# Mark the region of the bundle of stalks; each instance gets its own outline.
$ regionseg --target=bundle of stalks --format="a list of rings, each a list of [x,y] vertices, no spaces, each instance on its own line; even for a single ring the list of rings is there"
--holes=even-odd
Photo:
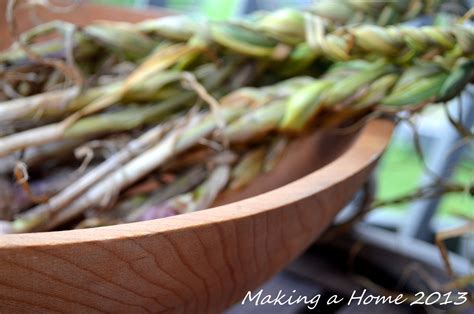
[[[310,49],[305,43],[306,37],[311,44],[316,22],[323,32],[333,32],[343,25],[366,23],[375,23],[379,25],[391,25],[421,15],[434,12],[439,5],[439,1],[429,1],[421,0],[396,2],[390,1],[321,1],[304,11],[299,11],[286,9],[275,12],[258,13],[249,18],[233,22],[210,23],[183,16],[174,16],[135,24],[111,22],[99,22],[80,28],[69,23],[54,21],[40,25],[22,34],[16,34],[15,9],[20,9],[22,1],[10,0],[7,15],[14,37],[18,40],[10,49],[0,54],[0,68],[5,74],[2,79],[7,89],[0,93],[0,99],[6,99],[37,94],[39,90],[47,91],[54,90],[67,83],[68,76],[77,83],[90,87],[97,72],[104,70],[103,64],[108,67],[126,62],[137,65],[152,53],[178,43],[185,43],[195,48],[182,52],[179,69],[184,70],[198,59],[202,62],[215,61],[219,56],[219,48],[229,48],[235,52],[254,57],[278,60],[290,59],[290,65],[286,65],[281,72],[285,73],[296,62],[300,64],[298,69],[303,69],[321,53],[316,49]],[[9,73],[18,74],[18,66],[30,66],[32,62],[46,67],[45,71],[55,70],[54,75],[19,81],[15,78],[7,78]],[[208,58],[202,58],[202,54],[207,54]],[[47,40],[39,40],[46,36]],[[56,61],[59,57],[63,62]],[[42,89],[34,88],[40,85]]]
[[[379,1],[351,0],[333,1],[327,0],[316,1],[310,10],[317,15],[325,18],[336,24],[343,25],[362,23],[366,24],[389,25],[411,20],[422,14],[428,15],[436,12],[440,6],[442,1],[436,0],[400,1],[383,0]]]
[[[378,106],[399,107],[433,101],[444,101],[456,95],[471,78],[474,64],[460,58],[452,71],[434,63],[421,60],[410,66],[399,66],[381,61],[375,64],[358,60],[334,65],[322,78],[298,77],[263,88],[245,88],[237,90],[222,98],[216,110],[201,110],[173,117],[149,130],[88,172],[74,183],[48,200],[19,215],[5,228],[9,232],[22,232],[52,230],[65,223],[73,220],[92,209],[105,211],[129,188],[160,169],[176,169],[174,159],[209,146],[215,151],[210,154],[203,154],[185,167],[185,171],[171,172],[172,180],[157,192],[157,196],[130,195],[119,203],[122,211],[132,204],[139,209],[133,212],[129,207],[126,216],[110,218],[108,213],[88,218],[81,226],[101,225],[123,221],[134,221],[146,218],[153,218],[205,208],[210,205],[218,193],[224,189],[240,189],[263,171],[270,169],[281,148],[273,142],[277,137],[297,136],[311,130],[315,119],[322,111],[336,107],[348,110]],[[189,171],[200,171],[201,175],[192,174],[195,180],[189,180]],[[205,168],[195,169],[202,163],[206,164]]]
[[[363,25],[350,29],[338,28],[338,23],[331,22],[331,12],[342,11],[349,6],[363,12],[368,20],[380,10],[409,12],[407,17],[432,11],[438,5],[434,1],[419,1],[395,4],[388,2],[368,2],[361,4],[356,1],[338,2],[323,2],[307,12],[286,9],[259,15],[254,18],[233,22],[208,23],[198,22],[183,16],[175,16],[133,24],[105,22],[100,22],[78,29],[72,24],[56,21],[40,25],[18,36],[18,43],[6,52],[0,54],[0,65],[4,73],[3,85],[11,87],[13,95],[2,95],[8,98],[19,98],[2,102],[0,108],[0,135],[6,135],[52,122],[67,120],[60,123],[31,131],[37,134],[41,132],[45,138],[37,144],[44,144],[64,137],[65,129],[74,125],[83,117],[121,103],[165,101],[164,107],[178,107],[193,97],[182,95],[181,81],[183,71],[195,72],[197,78],[205,77],[212,82],[202,84],[211,91],[216,84],[225,93],[222,82],[233,67],[243,68],[242,74],[228,84],[231,90],[256,80],[272,83],[278,80],[278,75],[285,77],[299,75],[307,72],[313,74],[315,60],[322,57],[331,60],[347,60],[356,58],[375,59],[382,57],[398,62],[408,62],[415,57],[448,54],[455,58],[462,56],[472,57],[474,49],[471,44],[474,34],[471,29],[460,26],[447,29],[432,27],[420,28],[385,28]],[[85,84],[88,88],[81,93],[77,87],[66,89],[60,75],[50,75],[47,82],[42,82],[44,94],[35,95],[37,89],[26,88],[28,92],[17,93],[22,85],[30,86],[30,81],[21,80],[14,84],[8,78],[17,74],[18,65],[31,64],[38,66],[48,65],[52,55],[63,59],[69,63],[72,73],[77,70],[85,76]],[[104,71],[105,66],[123,71],[112,82],[97,86],[100,77],[110,77],[114,71]],[[35,39],[56,32],[66,39],[62,47],[58,46],[59,39],[55,38],[35,44]],[[24,147],[7,143],[0,156]],[[24,137],[13,136],[10,142],[22,142]],[[168,99],[177,95],[183,97],[169,104]],[[256,58],[255,62],[246,61],[242,56]],[[404,17],[400,16],[390,22],[402,21]],[[150,115],[145,108],[144,113],[154,117],[154,109]],[[122,64],[129,64],[124,72]],[[33,95],[24,99],[18,96]]]
[[[183,16],[141,22],[135,28],[126,23],[119,23],[99,22],[76,31],[73,35],[74,42],[82,48],[74,52],[82,56],[89,56],[95,53],[98,48],[106,49],[129,59],[136,60],[144,57],[157,45],[155,39],[174,41],[186,41],[205,29],[205,22],[191,19]],[[393,1],[389,0],[365,1],[344,0],[340,1],[324,0],[318,1],[308,7],[305,11],[324,20],[332,29],[341,25],[362,24],[374,24],[382,26],[395,24],[421,16],[436,13],[442,1],[433,0]],[[274,24],[281,29],[291,30],[295,25],[301,27],[300,13],[294,10],[284,9],[273,13],[259,12],[249,18],[256,21],[263,26]],[[27,44],[39,36],[57,31],[65,36],[76,29],[70,24],[54,21],[41,25],[19,37],[20,41]],[[63,52],[63,42],[56,40],[52,40],[45,43],[41,43],[36,46],[36,52],[42,55]],[[15,61],[27,59],[27,53],[17,47],[0,56],[0,63],[7,61]],[[21,0],[10,0],[10,16],[14,16],[14,9],[21,7]],[[159,38],[147,36],[151,33],[156,34]],[[290,31],[288,35],[301,35]],[[284,24],[292,20],[296,23],[290,24]],[[17,25],[12,19],[13,28]]]
[[[32,145],[40,145],[63,139],[84,137],[84,126],[87,126],[87,132],[97,132],[89,126],[98,120],[86,117],[96,112],[102,111],[116,104],[135,102],[163,101],[152,108],[143,106],[138,110],[125,108],[122,113],[116,112],[99,118],[101,127],[106,128],[101,122],[110,118],[120,122],[122,116],[129,116],[132,111],[138,116],[134,121],[138,124],[146,123],[144,116],[159,118],[147,119],[154,123],[170,112],[179,109],[183,104],[193,98],[194,92],[184,93],[181,84],[184,71],[175,68],[190,57],[197,58],[202,49],[193,45],[175,44],[158,50],[150,56],[124,80],[87,90],[74,98],[74,91],[58,92],[47,97],[56,97],[56,102],[45,103],[42,99],[35,98],[26,100],[22,99],[2,103],[1,110],[0,130],[20,124],[15,130],[21,129],[21,122],[39,115],[46,122],[63,119],[63,121],[31,129],[5,137],[0,142],[0,157]],[[333,59],[345,61],[349,59],[360,58],[371,60],[382,57],[393,63],[409,63],[414,59],[434,59],[442,57],[443,62],[450,63],[460,58],[472,58],[474,54],[474,31],[468,27],[454,26],[450,28],[432,27],[415,28],[397,27],[383,28],[365,25],[351,29],[350,33],[323,37],[315,36],[314,40],[304,44],[318,46],[311,54],[323,52]],[[222,58],[224,65],[218,66],[209,63],[195,67],[194,74],[198,80],[202,78],[204,87],[212,91],[217,87],[225,94],[224,82],[239,63],[238,59]],[[233,79],[229,86],[235,88],[252,80],[256,76],[243,70],[244,74],[235,77],[248,76],[243,79]],[[229,32],[222,36],[228,44],[235,36],[233,30],[229,28]],[[229,46],[237,45],[242,54],[242,47],[250,48],[249,44],[237,40]],[[295,59],[289,56],[286,68],[297,69],[298,65],[294,64]],[[261,45],[261,41],[255,41],[250,51],[255,51],[256,44]]]
[[[0,195],[0,233],[15,233],[91,227],[158,218],[208,208],[220,192],[242,188],[263,172],[272,171],[290,139],[311,131],[321,124],[337,124],[369,112],[405,110],[408,106],[448,100],[459,94],[473,77],[474,31],[459,24],[450,28],[359,25],[349,28],[339,27],[340,23],[357,23],[364,20],[384,25],[430,11],[437,1],[382,2],[369,6],[357,1],[344,1],[338,4],[364,11],[365,19],[334,14],[334,1],[303,12],[288,10],[259,14],[237,22],[204,23],[180,16],[134,24],[101,22],[79,29],[62,22],[52,22],[39,26],[19,36],[20,45],[0,54],[0,65],[4,82],[12,82],[13,91],[18,90],[17,69],[44,69],[57,75],[46,82],[39,80],[35,88],[20,95],[11,93],[0,104],[0,180],[3,189],[22,196],[13,199]],[[79,85],[71,85],[67,73],[50,65],[52,57],[79,71],[85,80]],[[55,32],[68,39],[65,45],[57,37],[35,44],[34,39]],[[68,179],[60,182],[50,175],[61,168]],[[376,20],[376,10],[382,10],[385,15]],[[409,11],[402,10],[409,2],[411,6]]]
[[[185,16],[173,16],[132,24],[113,22],[102,22],[85,27],[77,32],[72,47],[58,47],[55,40],[48,44],[59,50],[57,53],[64,55],[68,49],[73,50],[75,59],[80,61],[88,58],[97,60],[97,54],[110,55],[134,62],[141,62],[145,57],[162,49],[167,49],[177,43],[184,43],[195,48],[182,52],[181,58],[186,59],[182,66],[196,59],[196,54],[202,54],[205,50],[209,57],[216,56],[224,48],[236,53],[258,58],[270,59],[283,62],[296,57],[311,61],[319,57],[343,60],[360,56],[368,52],[373,53],[377,57],[382,56],[392,58],[398,51],[403,51],[404,58],[414,57],[428,45],[432,45],[433,49],[452,50],[456,44],[461,45],[456,53],[472,55],[473,47],[464,45],[473,35],[472,29],[460,27],[440,28],[425,27],[420,29],[411,27],[384,28],[376,25],[357,25],[350,27],[341,27],[310,11],[300,11],[289,9],[284,9],[274,12],[262,13],[253,18],[227,22],[213,22],[197,21]],[[31,44],[32,39],[56,30],[62,33],[65,29],[74,28],[70,23],[56,22],[38,26],[20,37],[20,41],[26,45]],[[0,65],[17,64],[25,61],[29,56],[15,44],[9,51],[0,54]],[[46,43],[31,45],[31,50],[44,57],[52,54],[52,48],[45,50]],[[375,8],[379,2],[364,1],[366,6]],[[388,5],[382,1],[382,5],[391,10],[396,4]],[[126,51],[132,48],[138,50],[134,55]],[[341,2],[327,2],[340,7]],[[146,43],[137,43],[138,39],[143,39]]]

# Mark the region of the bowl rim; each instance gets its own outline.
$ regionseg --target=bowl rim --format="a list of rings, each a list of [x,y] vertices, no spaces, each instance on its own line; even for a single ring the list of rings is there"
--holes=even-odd
[[[362,127],[355,139],[343,153],[324,166],[300,178],[280,187],[258,195],[238,201],[199,211],[159,219],[86,229],[0,235],[0,250],[10,248],[66,245],[111,240],[121,240],[179,231],[185,229],[202,227],[211,224],[216,224],[249,217],[279,208],[287,206],[324,191],[332,186],[340,183],[368,169],[379,159],[389,142],[394,128],[394,123],[385,119],[376,119],[369,122]]]

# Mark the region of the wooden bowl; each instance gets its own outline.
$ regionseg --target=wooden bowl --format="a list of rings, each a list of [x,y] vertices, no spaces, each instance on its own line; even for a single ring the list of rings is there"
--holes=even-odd
[[[320,235],[368,177],[390,139],[393,123],[383,120],[370,121],[360,130],[351,134],[319,131],[294,141],[274,171],[260,177],[246,188],[238,192],[222,195],[215,204],[226,204],[198,212],[157,220],[84,230],[0,236],[0,312],[109,312],[120,313],[163,312],[216,313],[241,300],[247,291],[256,288],[294,259]],[[95,10],[88,6],[74,13],[74,18],[83,17],[82,23],[98,18],[134,20],[151,15],[117,9]]]

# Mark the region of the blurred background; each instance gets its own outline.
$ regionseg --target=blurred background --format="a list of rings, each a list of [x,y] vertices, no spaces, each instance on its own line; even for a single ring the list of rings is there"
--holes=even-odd
[[[109,4],[127,6],[141,7],[154,6],[165,7],[174,11],[185,12],[189,14],[204,16],[215,20],[231,18],[257,10],[270,10],[282,7],[300,7],[311,3],[311,0],[228,0],[224,1],[214,0],[95,0],[91,2],[103,4]]]

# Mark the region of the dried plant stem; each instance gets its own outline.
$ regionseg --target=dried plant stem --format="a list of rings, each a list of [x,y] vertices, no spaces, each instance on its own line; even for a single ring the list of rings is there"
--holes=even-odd
[[[32,192],[29,182],[29,176],[26,164],[22,162],[18,162],[15,166],[14,170],[14,174],[17,184],[19,184],[23,191],[33,203],[41,203],[47,200],[47,196],[45,195],[36,195],[36,194]]]
[[[228,187],[232,190],[237,190],[245,186],[251,182],[256,177],[262,172],[265,159],[267,152],[267,147],[261,147],[250,151],[243,156],[241,160],[234,168],[232,172],[232,179]]]
[[[50,199],[45,203],[35,207],[19,218],[13,228],[18,232],[26,232],[33,229],[38,225],[42,224],[48,218],[72,202],[85,191],[98,181],[108,174],[116,170],[131,159],[149,148],[161,138],[165,130],[164,125],[158,125],[147,132],[137,139],[131,142],[123,149],[83,176],[74,183]]]
[[[0,174],[10,174],[13,170],[16,163],[20,160],[30,167],[33,167],[43,162],[50,160],[60,161],[68,152],[72,152],[77,146],[81,144],[81,141],[71,140],[67,141],[60,141],[37,147],[33,147],[25,149],[20,156],[11,155],[1,158],[0,159]]]
[[[27,147],[36,146],[64,139],[78,139],[110,131],[130,130],[145,123],[155,122],[171,112],[175,111],[195,97],[195,92],[187,91],[182,92],[155,105],[139,107],[132,109],[127,109],[117,112],[105,113],[88,117],[83,117],[120,100],[123,96],[122,91],[123,83],[96,89],[85,95],[81,100],[69,105],[72,108],[80,109],[61,122],[35,128],[0,138],[0,157],[7,155]],[[196,85],[205,90],[208,96],[212,97],[205,89],[213,90],[217,88],[230,73],[233,67],[227,66],[218,71],[210,78],[203,78],[204,83]],[[94,99],[90,105],[86,105],[89,98]],[[99,96],[101,90],[105,91],[105,95]],[[142,72],[136,71],[137,75]]]
[[[375,202],[371,207],[373,209],[387,206],[401,204],[421,199],[428,199],[438,197],[445,194],[450,193],[460,193],[465,192],[474,195],[474,187],[473,185],[466,187],[465,185],[457,184],[439,183],[441,184],[435,184],[423,187],[413,192],[393,199]]]
[[[221,106],[217,100],[211,95],[209,93],[203,85],[199,83],[195,76],[189,72],[184,72],[182,75],[183,79],[196,93],[202,100],[209,104],[212,113],[216,116],[221,134],[222,135],[226,126],[225,121],[221,116],[220,109],[221,111]],[[228,148],[229,142],[227,138],[224,135],[222,139],[224,147]]]
[[[67,126],[60,124],[52,124],[50,125],[42,126],[37,128],[28,130],[1,138],[0,139],[0,157],[8,155],[16,151],[26,149],[24,148],[30,147],[37,146],[56,141],[61,140],[64,132]]]
[[[176,196],[187,192],[205,180],[208,173],[203,165],[197,165],[186,172],[173,182],[154,193],[145,203],[126,216],[125,221],[128,222],[139,221],[148,218],[150,209]]]
[[[80,71],[74,64],[67,64],[61,60],[45,58],[35,52],[22,40],[18,34],[17,28],[17,24],[14,18],[14,12],[18,2],[17,0],[8,0],[6,11],[6,19],[8,24],[8,28],[11,35],[16,41],[28,56],[31,59],[39,63],[51,66],[57,69],[62,72],[65,76],[71,78],[81,89],[84,83],[84,80]],[[75,31],[75,27],[73,24],[69,24],[69,27],[66,28],[66,34],[65,38],[68,43],[69,40],[69,47],[72,47],[72,43],[70,39],[73,37],[69,35]]]
[[[4,123],[26,118],[30,119],[34,118],[39,120],[44,117],[48,117],[52,115],[51,112],[55,112],[57,111],[62,112],[68,103],[79,94],[79,90],[76,86],[65,90],[53,91],[24,98],[18,98],[0,103],[0,125]]]
[[[145,123],[153,122],[159,120],[175,110],[193,98],[194,94],[190,92],[185,92],[180,95],[162,103],[152,105],[126,109],[116,112],[106,113],[84,118],[77,121],[67,119],[61,122],[39,127],[10,135],[0,139],[0,158],[19,150],[62,140],[73,139],[85,139],[91,136],[108,132],[130,130]]]
[[[215,200],[217,196],[225,187],[229,181],[230,177],[231,168],[229,164],[224,163],[216,166],[212,171],[209,176],[207,180],[198,187],[193,193],[195,198],[193,202],[187,204],[186,209],[181,213],[196,211],[201,210],[207,208],[212,205]]]
[[[170,133],[157,144],[134,158],[101,180],[95,180],[97,183],[84,193],[78,199],[63,210],[52,217],[43,225],[37,227],[34,231],[50,230],[82,213],[86,208],[91,208],[104,206],[103,202],[109,197],[134,183],[150,172],[162,165],[171,157],[195,145],[200,139],[210,135],[217,128],[217,121],[212,115],[202,119],[202,116],[193,118],[194,121],[201,120],[198,124],[190,123],[184,130],[178,129]],[[234,118],[242,112],[242,108],[228,108],[223,115],[227,121]],[[14,232],[24,232],[25,226],[29,225],[20,219],[13,223],[13,228]]]

